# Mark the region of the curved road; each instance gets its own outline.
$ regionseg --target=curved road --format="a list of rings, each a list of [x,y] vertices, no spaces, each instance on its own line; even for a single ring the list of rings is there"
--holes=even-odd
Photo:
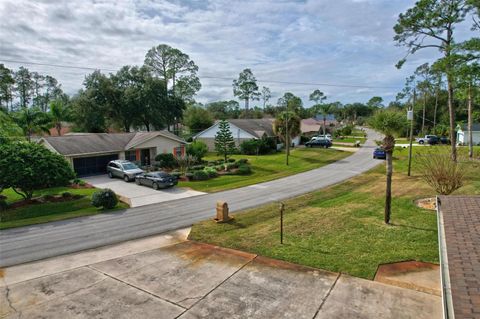
[[[362,173],[376,166],[379,162],[372,159],[372,149],[375,145],[374,140],[382,137],[372,130],[367,130],[368,139],[364,146],[351,156],[336,162],[317,169],[284,178],[232,190],[198,196],[129,209],[119,212],[102,214],[49,223],[4,230],[0,234],[0,266],[4,267],[107,245],[157,234],[176,229],[191,226],[193,223],[214,217],[216,201],[221,200],[228,202],[231,211],[237,211],[296,196],[323,188],[340,182]]]

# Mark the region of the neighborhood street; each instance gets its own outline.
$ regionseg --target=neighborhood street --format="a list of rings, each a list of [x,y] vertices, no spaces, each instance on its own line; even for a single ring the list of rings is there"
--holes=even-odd
[[[371,130],[367,129],[368,139],[363,147],[352,155],[346,158],[315,170],[264,183],[227,191],[174,200],[110,213],[18,228],[3,230],[0,235],[0,266],[4,267],[88,249],[162,233],[167,231],[189,226],[198,221],[214,217],[216,201],[221,200],[227,202],[232,212],[296,196],[338,183],[368,170],[383,162],[372,158],[372,151],[375,146],[374,140],[381,139],[380,135]]]

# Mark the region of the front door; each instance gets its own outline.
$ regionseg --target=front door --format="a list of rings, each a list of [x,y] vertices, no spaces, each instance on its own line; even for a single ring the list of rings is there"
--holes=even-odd
[[[150,149],[142,149],[141,152],[141,164],[142,166],[146,166],[150,165]]]

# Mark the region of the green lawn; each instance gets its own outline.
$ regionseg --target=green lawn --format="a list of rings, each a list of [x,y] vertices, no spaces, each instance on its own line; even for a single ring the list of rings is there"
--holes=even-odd
[[[345,182],[319,191],[286,201],[286,213],[284,219],[284,245],[279,243],[279,203],[267,205],[236,215],[234,221],[224,224],[217,224],[211,221],[205,221],[194,225],[190,234],[190,239],[254,253],[291,262],[348,274],[372,280],[379,264],[409,260],[415,260],[438,263],[438,254],[436,216],[434,212],[421,209],[413,204],[416,199],[433,196],[434,191],[421,180],[414,160],[413,177],[407,177],[407,149],[395,151],[392,212],[392,225],[388,226],[383,223],[383,217],[385,182],[384,165],[380,165],[368,172]],[[455,193],[459,194],[480,194],[480,162],[463,163],[466,173],[465,186]],[[480,157],[480,147],[475,151]],[[423,148],[413,152],[425,152]],[[465,153],[464,147],[460,152]]]
[[[34,197],[45,195],[52,195],[61,194],[68,191],[72,194],[85,195],[85,197],[75,200],[66,202],[46,203],[27,206],[0,212],[0,229],[4,229],[42,223],[95,214],[106,212],[91,205],[91,196],[97,189],[74,189],[66,187],[58,187],[35,191]],[[1,194],[7,197],[7,202],[10,203],[21,200],[23,198],[11,189],[6,189]],[[128,208],[128,205],[120,202],[114,210]]]
[[[366,140],[365,138],[361,137],[344,137],[343,139],[339,138],[335,138],[331,141],[335,144],[336,143],[352,143],[352,144],[356,142],[356,141],[360,141],[361,144],[364,144]]]
[[[198,191],[213,192],[241,187],[272,180],[317,168],[334,162],[352,154],[350,153],[332,149],[310,148],[296,148],[291,151],[291,155],[289,161],[289,166],[285,165],[285,152],[268,155],[253,156],[243,155],[236,155],[230,156],[235,159],[247,158],[252,167],[253,173],[245,176],[235,175],[228,175],[222,176],[205,181],[199,181],[179,182],[179,187],[189,187]],[[203,159],[206,160],[214,160],[220,158],[215,154],[210,154]]]

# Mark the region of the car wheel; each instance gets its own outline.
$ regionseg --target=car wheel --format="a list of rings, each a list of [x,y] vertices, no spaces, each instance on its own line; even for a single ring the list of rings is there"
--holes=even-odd
[[[153,187],[154,190],[158,190],[159,188],[158,184],[157,183],[153,183],[152,187]]]
[[[373,159],[376,159],[376,156],[373,156]]]
[[[424,143],[424,141],[418,141],[420,142],[418,143],[423,145]]]
[[[137,185],[141,185],[140,180],[138,179],[136,179],[135,182]]]
[[[326,145],[324,145],[324,148],[327,149],[329,147]]]
[[[109,178],[113,178],[114,177],[112,173],[113,172],[108,172],[108,174]]]
[[[130,179],[126,174],[124,177],[124,181],[127,182],[131,181],[130,180]]]

